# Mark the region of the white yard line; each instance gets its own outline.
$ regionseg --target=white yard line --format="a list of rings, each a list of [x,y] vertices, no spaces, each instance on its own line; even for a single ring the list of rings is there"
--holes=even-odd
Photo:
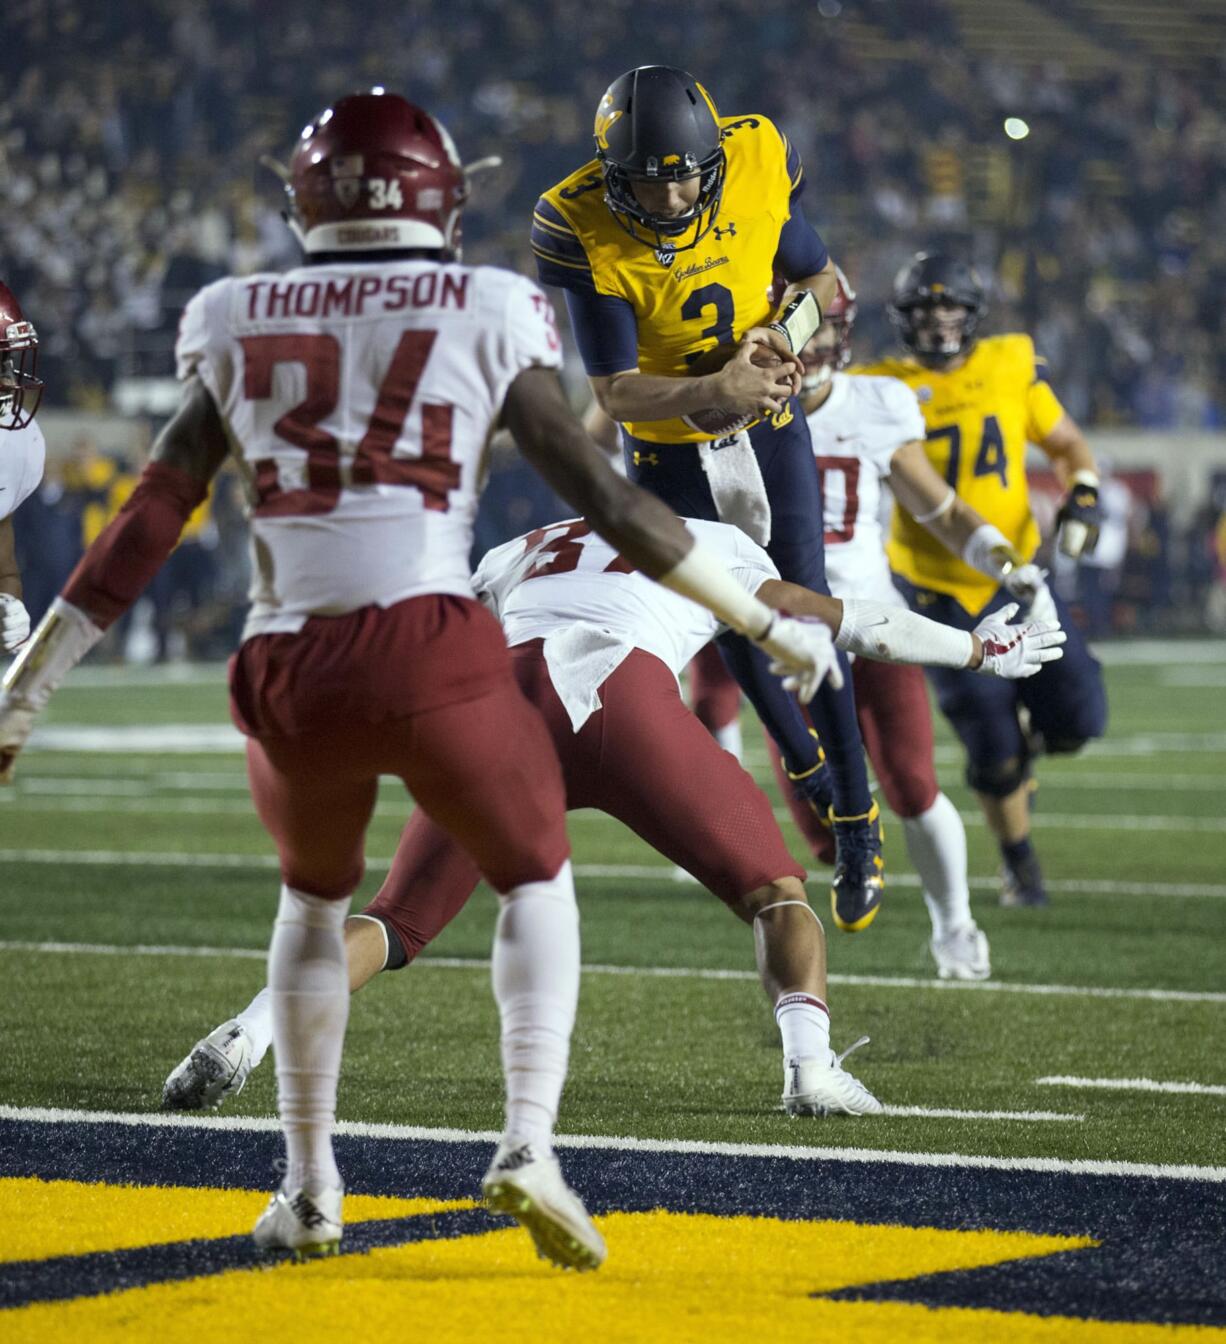
[[[248,798],[195,798],[161,797],[154,793],[142,796],[115,797],[114,792],[132,793],[130,788],[110,791],[102,781],[91,794],[67,796],[53,789],[20,789],[14,794],[6,791],[0,800],[30,813],[107,814],[124,815],[255,816],[253,808]],[[1044,811],[1041,821],[1042,829],[1111,832],[1226,833],[1226,818],[1159,815],[1082,814]],[[374,816],[382,818],[406,818],[411,807],[407,795],[403,800],[388,799],[377,804]],[[962,820],[967,826],[982,827],[985,819],[977,812],[962,812]],[[774,808],[777,820],[791,819],[786,808]]]
[[[120,726],[62,722],[41,724],[32,734],[27,752],[107,752],[156,756],[174,753],[243,753],[245,739],[230,725],[219,721],[208,723],[170,723]],[[1193,754],[1226,753],[1226,732],[1156,731],[1123,736],[1112,736],[1090,743],[1085,752],[1087,758],[1148,757],[1164,753]],[[942,764],[962,761],[962,749],[956,744],[944,743],[936,747],[936,760]],[[765,765],[765,757],[754,744],[750,746],[746,759],[753,765]]]
[[[903,1118],[918,1117],[1002,1121],[1035,1122],[1070,1122],[1077,1123],[1084,1122],[1086,1118],[1084,1114],[1043,1111],[984,1111],[914,1106],[903,1106],[885,1105],[883,1112],[887,1116]]]
[[[1054,1075],[1035,1078],[1036,1084],[1045,1085],[1159,1093],[1216,1096],[1226,1097],[1226,1085],[1215,1085],[1185,1082],[1170,1082],[1141,1078],[1093,1078],[1063,1075]]]
[[[1036,996],[1121,999],[1151,1002],[1226,1003],[1226,992],[1117,987],[1011,983],[994,981],[943,981],[932,978],[831,974],[828,978],[831,985],[854,987],[950,992],[1013,993]],[[0,940],[0,952],[23,952],[29,954],[168,957],[265,960],[267,951],[258,948],[147,944],[98,944],[27,940]],[[638,978],[757,982],[757,972],[738,969],[617,965],[587,962],[583,967],[584,974]],[[427,954],[414,963],[418,969],[486,971],[490,964],[487,959],[438,957]]]
[[[275,854],[204,853],[0,848],[0,861],[58,866],[171,867],[272,870],[279,866]],[[1126,882],[1108,879],[1055,879],[1044,882],[1048,890],[1056,894],[1095,895],[1132,895],[1149,897],[1226,898],[1226,883],[1201,883]],[[672,884],[676,870],[660,864],[576,864],[573,869],[575,877],[653,881]],[[912,888],[920,886],[919,878],[913,873],[890,873],[890,884]],[[365,863],[371,871],[384,871],[390,867],[390,858],[368,856]],[[998,881],[993,877],[971,878],[971,886],[977,890],[995,890]]]
[[[648,1139],[610,1136],[562,1135],[555,1137],[556,1145],[568,1148],[795,1160],[809,1162],[885,1163],[917,1167],[972,1168],[995,1170],[1226,1183],[1226,1166],[1167,1165],[1042,1157],[1005,1158],[954,1153],[907,1152],[875,1149]],[[157,1113],[143,1114],[0,1106],[0,1119],[51,1124],[100,1124],[257,1132],[275,1132],[281,1127],[275,1117],[191,1116]],[[347,1136],[396,1140],[459,1143],[496,1143],[501,1135],[493,1132],[339,1121],[335,1133]]]

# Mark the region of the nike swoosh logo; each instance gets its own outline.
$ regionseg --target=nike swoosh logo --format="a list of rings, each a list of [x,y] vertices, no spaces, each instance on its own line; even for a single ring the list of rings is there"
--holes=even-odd
[[[881,616],[876,619],[871,621],[863,622],[860,628],[865,629],[869,629],[889,624],[889,620],[888,616]]]

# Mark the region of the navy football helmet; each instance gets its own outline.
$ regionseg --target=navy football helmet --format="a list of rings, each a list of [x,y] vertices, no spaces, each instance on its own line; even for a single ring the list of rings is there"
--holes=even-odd
[[[605,185],[605,202],[623,228],[634,238],[667,253],[692,249],[713,227],[724,189],[725,158],[715,104],[705,89],[685,71],[667,66],[643,66],[627,72],[612,83],[597,108],[594,132]],[[675,182],[700,178],[700,191],[694,204],[682,214],[668,216],[648,211],[635,196],[633,182]]]
[[[988,311],[985,288],[974,268],[965,261],[945,255],[918,253],[898,274],[894,283],[892,300],[887,310],[904,346],[928,367],[939,368],[968,352],[973,345],[976,328]],[[959,308],[965,311],[956,314],[950,310]]]

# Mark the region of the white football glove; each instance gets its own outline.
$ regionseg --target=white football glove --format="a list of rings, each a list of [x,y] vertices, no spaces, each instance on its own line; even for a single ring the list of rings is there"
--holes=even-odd
[[[827,677],[835,690],[842,688],[843,678],[831,632],[824,623],[813,618],[788,616],[780,614],[775,616],[768,630],[754,642],[772,657],[770,671],[783,677],[784,688],[795,693],[802,703],[809,702]]]
[[[20,599],[10,594],[0,592],[0,651],[7,653],[15,652],[29,636],[31,626],[29,614]]]
[[[1007,679],[1022,679],[1036,674],[1044,663],[1057,660],[1063,656],[1062,645],[1068,637],[1057,623],[1030,620],[1018,625],[1008,624],[1018,611],[1018,604],[1014,603],[1001,608],[982,620],[973,631],[983,645],[983,660],[977,671]]]
[[[0,784],[11,783],[16,758],[30,736],[37,712],[27,701],[8,692],[0,692]]]
[[[1059,616],[1049,587],[1046,582],[1047,572],[1032,562],[1012,569],[1003,580],[1003,587],[1025,608],[1027,620],[1059,626]]]

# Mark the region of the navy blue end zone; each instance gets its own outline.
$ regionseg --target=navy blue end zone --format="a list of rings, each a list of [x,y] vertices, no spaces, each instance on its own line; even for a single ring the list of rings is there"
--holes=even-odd
[[[1204,1181],[912,1165],[888,1162],[822,1161],[567,1148],[562,1155],[568,1176],[594,1212],[658,1210],[969,1230],[982,1228],[1092,1237],[1100,1246],[989,1267],[864,1286],[830,1295],[843,1300],[886,1300],[1119,1321],[1226,1325],[1226,1186]],[[272,1189],[282,1142],[276,1133],[191,1127],[0,1120],[0,1175],[121,1184]],[[67,1285],[58,1298],[245,1267],[250,1243],[239,1237],[45,1261],[55,1274],[31,1264],[0,1265],[0,1304],[46,1300],[51,1282]],[[336,1141],[339,1161],[350,1193],[450,1199],[475,1198],[490,1152],[490,1144],[341,1137]],[[475,1211],[383,1220],[346,1227],[345,1253],[426,1238],[471,1235],[496,1224]]]

